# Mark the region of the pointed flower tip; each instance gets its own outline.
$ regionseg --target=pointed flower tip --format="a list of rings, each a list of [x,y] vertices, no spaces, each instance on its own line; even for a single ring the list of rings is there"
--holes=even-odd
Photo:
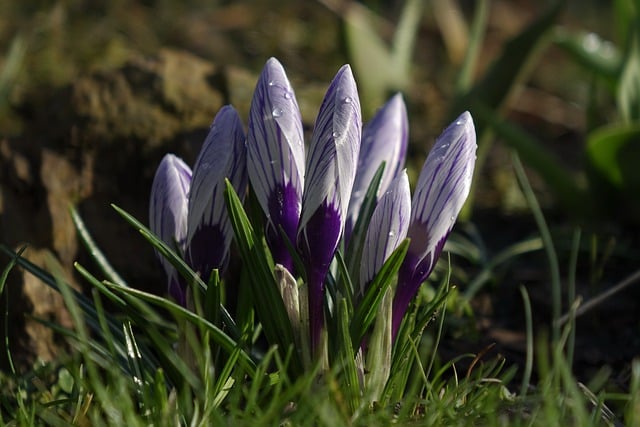
[[[189,194],[186,255],[192,268],[207,278],[212,268],[223,268],[227,257],[232,234],[224,200],[225,177],[230,180],[236,192],[242,197],[246,184],[246,159],[245,136],[239,116],[232,106],[224,106],[219,111],[215,118],[196,161],[194,168],[191,188]],[[213,246],[210,242],[217,242]]]
[[[187,216],[188,196],[192,176],[191,169],[178,157],[172,154],[166,154],[158,166],[152,185],[149,213],[150,229],[155,234],[166,244],[173,248],[177,242],[179,251],[184,251],[187,231]],[[160,261],[168,280],[168,288],[171,295],[179,301],[184,301],[180,297],[182,290],[177,271],[165,258],[156,251],[156,255]]]
[[[276,261],[290,268],[291,260],[279,230],[281,226],[290,240],[294,242],[300,213],[305,168],[304,135],[301,116],[294,91],[281,64],[274,58],[270,58],[266,63],[258,80],[251,104],[247,136],[248,172],[253,191],[267,217],[267,240]]]
[[[174,239],[180,242],[186,232],[186,223],[187,201],[192,175],[191,169],[178,157],[172,154],[168,154],[163,157],[158,167],[152,184],[150,210],[150,229],[167,244],[173,244]]]

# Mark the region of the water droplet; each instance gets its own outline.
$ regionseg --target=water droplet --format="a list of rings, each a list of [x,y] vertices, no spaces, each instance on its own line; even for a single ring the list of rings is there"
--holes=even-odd
[[[598,35],[594,33],[588,33],[583,40],[583,48],[588,51],[593,53],[599,49],[602,43],[602,41]]]
[[[274,108],[272,112],[272,116],[275,118],[281,117],[283,113],[283,110],[280,108],[276,108],[278,107]]]
[[[465,123],[461,120],[458,120],[454,123],[459,126],[464,124]]]
[[[289,92],[285,92],[284,97],[286,99],[291,99],[292,96],[291,95]]]
[[[270,86],[274,86],[275,82],[273,81],[269,81],[268,84]]]
[[[391,237],[395,236],[395,232],[393,231],[389,231],[388,236]]]
[[[332,137],[334,138],[338,138],[342,135],[338,132],[333,131],[335,132],[332,133]]]
[[[346,97],[343,99],[343,103],[348,104],[350,104],[352,101],[351,97]]]

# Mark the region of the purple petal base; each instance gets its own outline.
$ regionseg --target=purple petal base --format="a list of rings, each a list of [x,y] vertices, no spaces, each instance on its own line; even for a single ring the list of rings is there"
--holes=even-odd
[[[225,240],[223,231],[220,225],[202,225],[195,233],[192,238],[187,249],[186,258],[191,268],[199,274],[203,281],[207,282],[213,269],[218,269],[223,270],[228,260],[228,255],[227,244]]]
[[[298,236],[298,244],[306,269],[308,289],[310,336],[312,352],[315,352],[320,342],[320,337],[324,322],[323,304],[324,298],[324,282],[342,232],[342,223],[340,214],[334,207],[323,204],[318,209],[311,217]]]
[[[415,223],[410,226],[409,234],[412,239],[408,251],[398,274],[398,283],[393,303],[392,314],[392,337],[394,341],[400,326],[402,320],[411,301],[417,293],[422,283],[426,280],[433,270],[445,244],[448,233],[437,243],[432,251],[421,257],[424,248],[429,246],[429,237],[424,224]],[[424,236],[424,240],[419,238]]]
[[[300,214],[300,198],[295,188],[290,184],[283,186],[277,186],[269,200],[269,217],[265,234],[270,249],[275,262],[282,265],[293,274],[293,263],[291,255],[280,233],[281,226],[292,245],[295,245],[295,240]]]

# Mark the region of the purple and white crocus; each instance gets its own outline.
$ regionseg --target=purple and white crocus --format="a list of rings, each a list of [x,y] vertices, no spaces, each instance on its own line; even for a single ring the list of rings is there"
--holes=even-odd
[[[360,104],[355,82],[350,67],[346,65],[339,70],[329,87],[320,108],[313,132],[307,158],[305,184],[303,193],[301,217],[298,230],[297,245],[305,265],[308,290],[310,337],[312,351],[317,350],[324,321],[324,284],[330,265],[343,232],[359,154],[362,126]]]
[[[366,233],[362,256],[360,271],[360,293],[363,294],[365,289],[369,285],[393,251],[403,242],[407,235],[411,211],[411,200],[409,183],[407,173],[404,169],[389,185],[388,189],[381,197],[373,213]]]
[[[389,100],[364,127],[362,133],[362,142],[358,161],[357,170],[349,205],[345,227],[345,242],[348,242],[359,215],[362,204],[372,180],[380,165],[384,162],[385,167],[377,193],[377,199],[387,191],[392,180],[397,176],[404,166],[408,143],[408,121],[406,108],[402,95],[398,93]]]
[[[358,92],[350,67],[346,65],[339,70],[329,87],[320,108],[306,158],[301,116],[294,92],[280,63],[272,57],[267,61],[256,86],[250,110],[246,143],[239,116],[231,106],[223,107],[216,117],[192,171],[177,157],[168,154],[158,168],[152,189],[150,212],[150,228],[165,242],[177,245],[191,267],[207,280],[212,269],[224,269],[233,235],[223,195],[225,178],[229,178],[237,193],[242,197],[248,180],[266,217],[265,236],[275,262],[293,273],[305,276],[307,282],[310,345],[313,352],[318,351],[324,323],[325,282],[338,245],[352,233],[365,195],[375,173],[384,161],[385,167],[364,242],[359,273],[360,293],[364,292],[389,256],[407,236],[412,240],[400,269],[392,307],[391,331],[394,339],[409,305],[422,283],[432,271],[470,189],[475,160],[476,138],[471,114],[465,112],[445,130],[437,140],[421,171],[412,201],[407,175],[403,170],[408,138],[407,112],[401,95],[394,96],[363,130]],[[184,305],[185,289],[173,267],[164,259],[162,264],[169,278],[169,293]],[[294,272],[292,258],[285,238],[293,244],[303,262],[304,272]]]
[[[269,58],[258,80],[251,105],[248,125],[247,146],[247,157],[248,173],[253,192],[267,217],[265,235],[275,262],[293,272],[292,258],[281,234],[281,229],[293,247],[295,244],[301,210],[305,165],[304,140],[301,115],[293,89],[281,64],[274,58]]]
[[[167,154],[162,159],[156,171],[152,185],[149,210],[150,230],[165,243],[182,254],[186,248],[188,197],[192,176],[192,171],[183,160],[172,154]],[[185,299],[185,289],[176,270],[173,265],[156,251],[168,280],[168,292],[175,300],[184,305]]]
[[[445,242],[466,199],[470,190],[476,155],[476,136],[472,118],[469,112],[465,112],[446,128],[436,141],[424,164],[419,177],[411,207],[411,217],[407,235],[411,240],[407,254],[398,274],[398,281],[393,303],[392,332],[394,339],[410,302],[416,294],[422,282],[430,275],[442,251]]]
[[[156,172],[152,186],[149,213],[151,231],[167,244],[173,247],[177,244],[178,251],[192,268],[206,281],[213,269],[224,269],[228,259],[229,248],[233,235],[224,200],[225,178],[229,178],[236,192],[243,198],[247,184],[245,137],[237,112],[231,106],[224,106],[217,114],[196,161],[193,171],[180,159],[172,154],[167,154],[162,160]],[[168,293],[181,305],[186,306],[186,285],[170,262],[157,253],[168,279]]]
[[[215,117],[195,164],[189,197],[186,245],[186,260],[195,272],[199,273],[203,280],[207,281],[213,269],[224,269],[228,261],[229,248],[233,237],[233,232],[224,200],[225,178],[228,178],[237,193],[243,198],[247,183],[245,137],[241,121],[235,109],[230,106],[223,106]]]

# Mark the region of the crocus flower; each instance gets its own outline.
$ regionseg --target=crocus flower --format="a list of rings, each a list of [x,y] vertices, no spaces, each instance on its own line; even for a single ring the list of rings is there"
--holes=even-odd
[[[229,179],[237,193],[242,199],[247,185],[245,137],[238,114],[232,106],[225,106],[217,113],[194,166],[188,208],[187,243],[186,258],[191,267],[206,281],[213,269],[224,269],[228,260],[228,254],[233,232],[227,212],[224,198],[225,178]]]
[[[469,193],[475,161],[476,143],[475,131],[471,115],[466,111],[447,127],[435,143],[425,162],[419,177],[412,203],[409,229],[407,234],[411,241],[407,254],[398,274],[398,282],[393,304],[392,327],[394,339],[402,319],[411,299],[415,296],[421,284],[429,275],[433,269],[460,210]]]
[[[362,143],[358,161],[357,171],[350,200],[345,228],[345,241],[348,241],[357,220],[362,203],[374,176],[381,164],[385,161],[385,167],[377,193],[378,197],[385,193],[391,182],[402,169],[405,161],[408,143],[408,121],[406,108],[401,93],[394,96],[380,109],[369,123],[364,128],[362,134]]]
[[[267,221],[265,235],[275,261],[293,272],[292,258],[280,233],[281,227],[291,243],[295,245],[297,228],[300,217],[305,165],[304,150],[304,139],[301,116],[294,92],[281,65],[274,57],[267,61],[256,86],[250,110],[247,140],[247,162],[249,179],[256,197],[267,217]]]
[[[297,244],[304,262],[307,276],[311,348],[316,350],[324,321],[323,310],[324,281],[339,241],[342,236],[347,213],[349,198],[354,180],[361,136],[361,116],[360,105],[356,86],[350,67],[346,65],[340,69],[329,87],[321,106],[315,125],[307,159],[301,216],[297,238]]]
[[[187,231],[187,219],[188,197],[192,174],[191,169],[179,158],[172,154],[167,154],[163,158],[156,171],[152,185],[149,210],[150,226],[151,231],[164,242],[182,253],[185,249],[185,242]],[[185,299],[184,285],[180,283],[179,275],[171,263],[156,251],[168,279],[168,292],[175,300],[184,305]]]
[[[406,237],[408,229],[411,210],[411,200],[409,184],[407,173],[404,169],[390,184],[388,189],[381,197],[372,215],[365,238],[360,269],[360,292],[363,293],[365,288],[373,279],[389,256]]]

